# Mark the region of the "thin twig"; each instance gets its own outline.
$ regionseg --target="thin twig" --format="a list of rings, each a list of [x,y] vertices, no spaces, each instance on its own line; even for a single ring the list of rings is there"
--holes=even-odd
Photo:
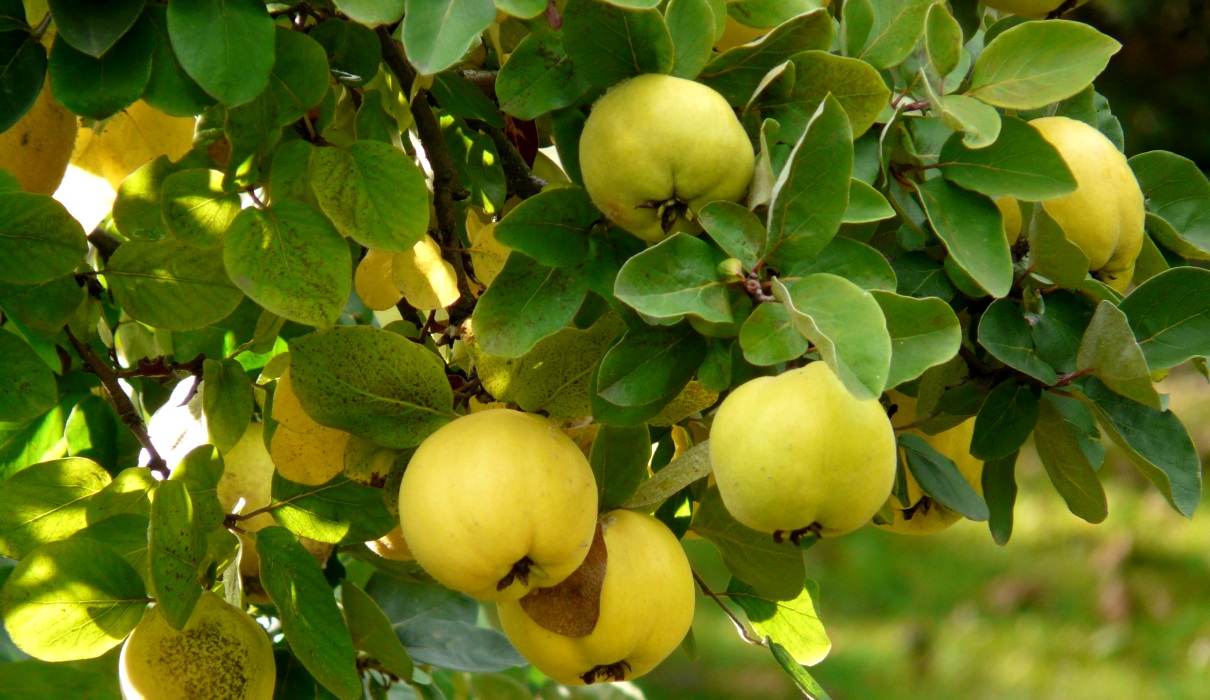
[[[459,245],[454,197],[455,192],[461,194],[464,190],[459,182],[453,161],[445,144],[438,120],[429,105],[424,91],[419,91],[410,101],[410,108],[419,138],[433,173],[434,203],[441,246],[449,247]],[[384,61],[399,81],[404,93],[411,95],[416,73],[386,27],[380,26],[375,30],[381,44]],[[466,260],[462,254],[443,253],[443,257],[454,267],[460,298],[447,310],[452,324],[458,324],[470,315],[474,306],[474,298],[469,285]]]
[[[743,639],[748,643],[757,646],[768,648],[768,644],[765,640],[755,636],[748,630],[746,626],[730,609],[717,594],[712,591],[701,576],[693,569],[692,574],[701,591],[710,598],[720,607],[735,626]]]
[[[133,404],[130,398],[121,387],[117,373],[86,343],[77,338],[69,328],[64,328],[69,341],[87,366],[87,370],[95,374],[101,381],[112,402],[120,420],[136,437],[149,454],[149,469],[167,478],[169,472],[166,463],[153,444],[140,414]]]

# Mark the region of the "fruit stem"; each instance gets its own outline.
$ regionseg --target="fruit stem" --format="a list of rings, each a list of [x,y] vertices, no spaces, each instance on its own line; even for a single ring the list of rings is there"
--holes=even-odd
[[[509,573],[507,574],[498,582],[496,587],[497,591],[502,591],[508,588],[515,580],[519,580],[523,585],[528,587],[528,579],[531,568],[534,566],[534,562],[527,556],[515,563]]]
[[[742,639],[751,645],[767,648],[770,646],[767,641],[756,636],[748,630],[746,626],[722,600],[716,593],[712,591],[702,577],[696,571],[691,569],[693,577],[704,595],[712,599],[723,611],[735,626]]]

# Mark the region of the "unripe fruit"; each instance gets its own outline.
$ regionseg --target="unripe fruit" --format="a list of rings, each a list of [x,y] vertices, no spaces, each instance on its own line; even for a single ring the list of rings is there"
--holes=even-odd
[[[586,556],[595,531],[597,511],[597,490],[591,467],[575,443],[544,417],[506,409],[494,409],[462,416],[433,433],[419,446],[405,470],[399,493],[399,510],[402,532],[415,559],[434,578],[446,586],[483,600],[514,601],[536,587],[554,586],[576,570]]]
[[[649,672],[675,650],[689,630],[693,617],[695,598],[691,568],[679,542],[667,527],[651,516],[634,511],[616,510],[601,518],[607,559],[599,600],[599,615],[590,633],[579,637],[565,636],[540,625],[525,610],[527,599],[498,605],[502,628],[516,649],[546,675],[566,685],[582,685],[593,682],[631,680]],[[548,588],[530,595],[546,595]]]
[[[76,116],[59,104],[53,97],[48,80],[43,86],[33,105],[19,121],[0,135],[0,167],[15,176],[20,187],[26,192],[50,195],[54,193],[63,179],[74,146],[78,128]]]
[[[243,611],[228,604],[213,592],[205,591],[198,600],[193,612],[182,630],[172,628],[155,605],[148,611],[122,646],[119,671],[122,697],[127,700],[185,700],[193,698],[224,698],[234,700],[269,700],[273,697],[275,682],[275,665],[271,643],[264,629]]]
[[[699,233],[700,227],[693,218],[701,207],[714,200],[739,201],[747,192],[755,161],[752,145],[730,105],[720,94],[700,83],[667,75],[644,74],[621,83],[594,104],[580,139],[579,156],[584,185],[595,205],[616,224],[643,240],[656,243],[675,232]]]
[[[775,377],[758,377],[740,386],[726,398],[715,416],[710,435],[710,454],[720,494],[727,509],[738,522],[762,532],[799,534],[810,531],[821,536],[836,536],[855,530],[869,521],[887,499],[896,475],[896,441],[889,420],[877,399],[855,399],[825,362],[819,361]]]

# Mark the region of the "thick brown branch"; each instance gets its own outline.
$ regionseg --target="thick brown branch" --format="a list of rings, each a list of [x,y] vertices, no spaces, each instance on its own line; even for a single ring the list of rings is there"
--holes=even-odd
[[[445,144],[438,120],[429,105],[425,93],[421,90],[410,101],[410,110],[416,125],[416,130],[434,176],[434,206],[436,211],[439,242],[443,249],[443,256],[454,268],[461,298],[448,309],[451,325],[460,324],[473,310],[474,298],[469,285],[466,260],[463,254],[447,250],[460,247],[454,204],[454,194],[462,192],[453,161]],[[384,61],[400,82],[401,88],[410,96],[416,73],[386,27],[378,27],[376,31],[380,41]]]
[[[86,343],[77,338],[70,329],[64,328],[67,338],[86,365],[88,370],[97,376],[108,394],[121,421],[136,437],[149,454],[150,458],[148,467],[166,478],[169,473],[165,460],[161,457],[153,444],[140,414],[120,385],[117,373]]]

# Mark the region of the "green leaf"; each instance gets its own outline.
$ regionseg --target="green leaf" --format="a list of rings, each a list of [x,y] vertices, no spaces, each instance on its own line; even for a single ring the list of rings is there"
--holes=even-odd
[[[607,512],[618,507],[633,495],[636,489],[646,478],[652,443],[647,425],[641,424],[636,426],[620,427],[602,425],[597,432],[590,451],[590,460],[598,490],[598,503],[601,512]]]
[[[1041,359],[1060,373],[1075,373],[1077,355],[1082,338],[1096,310],[1096,303],[1086,297],[1065,291],[1055,291],[1045,296],[1045,308],[1041,313],[1027,312],[1026,318],[1037,351]]]
[[[224,460],[216,448],[208,444],[203,444],[187,453],[183,459],[173,468],[170,480],[183,482],[188,490],[195,521],[204,534],[222,526],[226,513],[218,499],[217,488],[224,472]],[[122,474],[133,470],[127,469]]]
[[[940,163],[944,177],[960,186],[993,197],[1011,196],[1023,201],[1040,201],[1072,193],[1076,188],[1076,181],[1056,148],[1043,138],[1036,129],[1020,119],[1006,116],[1001,119],[1000,137],[990,146],[973,151],[964,146],[958,133],[951,137],[941,149]]]
[[[782,304],[763,303],[757,305],[740,330],[739,344],[743,351],[744,358],[750,363],[757,366],[771,366],[796,359],[804,354],[809,349],[809,342],[798,330],[786,306]]]
[[[1126,315],[1151,370],[1161,370],[1176,366],[1192,358],[1210,356],[1210,271],[1191,267],[1178,267],[1159,274],[1137,288],[1121,302],[1119,309]]]
[[[400,640],[395,634],[390,621],[375,601],[353,582],[344,579],[341,585],[343,610],[354,648],[365,652],[380,663],[389,671],[402,679],[411,679],[414,666]]]
[[[130,241],[122,244],[110,258],[104,271],[110,290],[118,304],[134,319],[153,327],[171,330],[187,330],[204,328],[225,318],[239,305],[244,295],[231,282],[218,251],[202,251],[179,241],[170,239],[156,242]]]
[[[667,74],[673,69],[674,51],[671,37],[662,15],[656,9],[629,9],[593,0],[570,0],[563,12],[564,46],[582,77],[596,87],[606,88],[632,76],[647,73]]]
[[[855,57],[861,59],[879,69],[889,68],[904,62],[924,32],[926,15],[933,0],[873,0],[870,4],[873,11],[872,22],[867,39],[859,53],[851,51]]]
[[[230,227],[224,241],[223,260],[231,281],[259,305],[277,315],[297,322],[319,327],[332,326],[343,309],[350,293],[352,260],[348,247],[330,221],[304,203],[294,200],[283,200],[263,209],[253,207],[242,210]]]
[[[294,535],[282,527],[271,526],[256,532],[256,550],[261,562],[260,580],[279,614],[285,636],[294,655],[317,680],[342,700],[358,700],[363,697],[362,686],[356,666],[355,653],[350,634],[318,562],[298,541]]]
[[[159,481],[152,476],[150,469],[143,467],[131,467],[121,471],[103,488],[88,500],[85,506],[85,520],[90,523],[97,523],[113,517],[132,514],[150,517],[151,509],[151,495]]]
[[[706,232],[727,255],[740,260],[744,270],[753,271],[763,259],[768,236],[760,219],[750,210],[738,203],[720,200],[706,204],[698,213],[699,221]]]
[[[893,208],[883,194],[873,187],[860,180],[854,179],[850,182],[848,206],[842,220],[843,224],[853,224],[870,223],[893,218],[896,214]]]
[[[1011,536],[1013,525],[1013,514],[1017,492],[1017,485],[1015,479],[1015,466],[1019,455],[1016,451],[1005,457],[985,462],[981,477],[982,491],[989,511],[988,526],[995,543],[1000,546],[1006,546]]]
[[[1110,389],[1129,399],[1158,410],[1163,408],[1160,397],[1152,383],[1150,371],[1141,348],[1136,341],[1127,317],[1119,308],[1109,301],[1101,301],[1084,335],[1079,350],[1076,369],[1097,377]]]
[[[644,509],[649,510],[682,491],[686,487],[708,476],[712,469],[708,442],[701,442],[685,451],[682,455],[659,470],[649,479],[641,483],[635,491],[620,507],[631,509]]]
[[[1034,441],[1040,458],[1053,485],[1074,515],[1094,524],[1102,522],[1107,516],[1107,502],[1105,493],[1094,468],[1062,415],[1047,392],[1040,403],[1038,422],[1034,432]]]
[[[403,15],[405,6],[404,0],[335,0],[335,5],[341,12],[352,20],[371,28],[381,25],[393,24],[399,21]]]
[[[727,288],[718,271],[718,265],[724,260],[717,250],[701,239],[684,233],[677,233],[627,261],[622,267],[615,281],[614,296],[641,313],[656,319],[680,319],[689,314],[713,323],[729,323],[733,321]]]
[[[963,37],[962,28],[943,3],[930,6],[925,23],[925,45],[931,66],[938,75],[945,76],[954,71],[958,66],[963,46]]]
[[[279,523],[298,535],[322,542],[337,544],[364,542],[374,540],[385,535],[398,525],[397,519],[391,516],[383,502],[382,489],[364,486],[343,476],[338,476],[325,484],[309,486],[288,481],[275,471],[273,476],[272,489],[273,502],[280,505],[271,512]]]
[[[449,115],[444,115],[439,118],[443,137],[448,151],[453,161],[459,181],[469,193],[469,201],[481,207],[489,214],[494,214],[502,210],[507,194],[507,184],[500,156],[491,137],[485,133],[472,129],[462,120]]]
[[[1004,234],[1001,214],[992,200],[982,195],[957,187],[943,178],[933,178],[917,189],[921,203],[933,229],[944,244],[949,255],[985,291],[997,298],[1006,296],[1010,291],[1013,279],[1012,258]]]
[[[818,254],[834,237],[847,210],[853,160],[852,134],[845,111],[835,97],[827,97],[821,104],[783,166],[773,186],[767,222],[769,236],[767,248],[783,266]]]
[[[54,406],[58,399],[58,391],[53,373],[41,360],[30,346],[18,336],[4,329],[0,329],[0,421],[19,422],[32,419]]]
[[[803,590],[806,574],[801,551],[797,547],[775,543],[769,534],[750,529],[734,520],[725,507],[717,487],[712,487],[706,493],[693,516],[691,530],[712,543],[719,549],[727,569],[736,577],[749,584],[757,595],[772,601],[794,601]]]
[[[1186,429],[1177,416],[1169,411],[1160,411],[1132,401],[1112,391],[1097,379],[1092,377],[1082,388],[1084,395],[1102,427],[1128,458],[1161,492],[1175,509],[1187,517],[1192,516],[1199,502],[1202,488],[1201,466],[1197,451]]]
[[[367,28],[368,22],[347,21],[331,17],[310,30],[309,36],[320,44],[326,51],[331,72],[343,83],[352,86],[363,86],[375,77],[381,59],[381,45],[375,33]],[[403,0],[387,0],[397,4],[402,12]],[[353,16],[346,10],[345,15]],[[337,2],[338,6],[345,4]]]
[[[496,17],[496,9],[492,0],[406,0],[404,18],[400,32],[408,58],[421,75],[433,75],[456,64],[478,39],[480,34],[493,24]]]
[[[120,700],[117,675],[109,669],[96,667],[80,668],[65,664],[49,663],[34,659],[0,664],[0,700],[25,700],[29,698],[88,698],[92,700]]]
[[[936,501],[972,520],[985,521],[989,516],[988,508],[982,497],[973,489],[949,457],[939,452],[920,436],[905,433],[898,436],[898,444],[903,450],[907,467],[924,492]]]
[[[545,0],[495,0],[496,7],[511,16],[526,19],[532,19],[543,13],[547,7]]]
[[[822,661],[830,651],[832,644],[819,617],[817,600],[819,596],[818,584],[808,578],[804,588],[794,600],[778,601],[770,600],[760,597],[751,586],[737,578],[732,578],[727,588],[727,598],[738,604],[744,611],[757,634],[780,643],[798,664],[812,666]]]
[[[444,111],[452,115],[466,119],[478,119],[494,127],[504,129],[506,122],[498,106],[473,82],[457,70],[447,70],[435,76],[431,91]],[[515,54],[508,57],[511,62]],[[500,86],[497,79],[497,93]]]
[[[23,423],[0,423],[0,482],[29,465],[64,456],[67,452],[63,434],[68,413],[76,398],[68,396],[61,399],[60,403],[36,419]]]
[[[320,103],[328,89],[329,79],[329,69],[326,52],[320,44],[305,33],[277,25],[275,37],[275,62],[266,91],[276,103],[279,124],[284,126],[298,121],[313,107]]]
[[[22,651],[44,661],[66,661],[97,657],[121,643],[141,620],[148,602],[143,582],[134,568],[113,551],[85,538],[46,543],[22,559],[0,590],[0,616],[11,639]]]
[[[897,281],[896,292],[902,295],[920,298],[934,296],[947,301],[953,298],[956,292],[943,267],[935,262],[924,252],[913,252],[895,259],[892,264]]]
[[[500,68],[496,81],[496,93],[502,111],[519,119],[532,120],[543,114],[572,105],[591,89],[591,85],[577,68],[564,48],[562,31],[526,35],[504,65]]]
[[[452,408],[453,397],[443,364],[437,355],[398,334],[366,326],[334,328],[297,337],[290,342],[292,384],[309,415],[321,423],[370,439],[384,447],[403,449],[419,445],[422,440],[453,417]]]
[[[949,95],[935,98],[941,121],[947,126],[961,133],[964,145],[973,149],[985,148],[998,141],[1002,127],[1001,115],[993,108],[975,99],[961,95]]]
[[[1080,290],[1088,276],[1089,260],[1080,247],[1070,241],[1063,230],[1042,206],[1034,205],[1031,219],[1027,226],[1030,255],[1033,272],[1052,281],[1063,289]]]
[[[82,227],[59,202],[46,195],[17,192],[0,195],[0,283],[28,285],[41,284],[64,276],[74,271],[84,260],[88,246]]]
[[[50,53],[49,70],[55,98],[66,108],[76,114],[98,120],[111,117],[140,98],[149,81],[156,38],[149,19],[142,18],[101,57],[95,57],[74,48],[59,33]]]
[[[66,538],[86,526],[86,511],[89,499],[110,483],[110,475],[92,460],[73,458],[50,461],[28,467],[16,473],[0,484],[0,502],[4,502],[4,508],[0,510],[0,554],[16,559],[23,559],[41,545]]]
[[[589,258],[589,231],[601,217],[600,213],[593,205],[586,191],[578,187],[563,187],[540,193],[524,201],[511,211],[496,225],[495,236],[499,242],[547,266],[556,267],[578,265]]]
[[[436,666],[440,668],[471,673],[492,673],[528,663],[512,647],[502,633],[477,625],[481,605],[473,599],[435,584],[411,582],[375,573],[365,587],[366,593],[377,602],[390,621],[395,633],[416,663]]]
[[[1128,161],[1147,200],[1149,210],[1170,224],[1177,240],[1197,252],[1193,257],[1210,260],[1210,183],[1194,161],[1165,151],[1154,151],[1135,156]]]
[[[376,141],[358,141],[347,149],[331,148],[316,148],[311,159],[311,185],[321,208],[339,232],[370,248],[390,252],[407,252],[426,235],[429,218],[428,195],[423,174],[407,155],[391,145]]]
[[[698,382],[704,390],[719,393],[725,391],[731,386],[732,378],[732,347],[738,345],[730,340],[720,340],[716,339],[708,342],[706,357],[698,370],[697,377]],[[800,335],[793,331],[804,342]]]
[[[476,305],[473,316],[474,329],[480,344],[487,353],[508,358],[520,357],[531,351],[539,341],[556,333],[570,323],[588,292],[588,280],[574,268],[547,267],[524,255],[514,252],[509,255],[504,267]]]
[[[755,105],[768,112],[764,116],[777,120],[781,128],[779,137],[783,142],[792,143],[798,140],[816,111],[830,93],[837,100],[848,116],[854,138],[859,137],[871,127],[890,99],[890,92],[879,73],[865,61],[833,55],[826,51],[816,50],[796,54],[789,59],[797,78],[788,94],[756,98]]]
[[[782,270],[784,277],[800,277],[815,273],[828,273],[843,277],[863,289],[871,290],[893,291],[896,287],[896,276],[891,266],[881,252],[865,244],[850,238],[837,236],[817,255],[809,259],[796,261]]]
[[[710,59],[715,35],[714,31],[716,19],[708,0],[670,0],[665,10],[665,20],[674,48],[673,75],[688,79],[694,79]],[[707,27],[712,31],[704,31]]]
[[[768,72],[801,52],[812,50],[826,51],[832,46],[833,24],[828,12],[822,8],[798,16],[776,27],[757,43],[732,48],[710,61],[698,76],[698,80],[719,92],[735,107],[745,107]]]
[[[249,184],[251,175],[257,172],[281,139],[283,131],[279,123],[278,105],[272,94],[266,90],[250,102],[237,107],[227,109],[223,128],[231,149],[225,174],[229,181],[241,185]]]
[[[1058,378],[1055,369],[1042,359],[1032,339],[1030,325],[1016,303],[1007,299],[995,300],[987,309],[978,323],[978,343],[1000,361],[1048,385],[1054,385]]]
[[[193,509],[187,486],[182,481],[166,480],[157,487],[152,505],[148,537],[151,579],[158,606],[168,623],[177,630],[184,628],[202,591],[198,574],[198,567],[206,552],[205,539],[195,524]]]
[[[173,48],[182,67],[204,90],[229,108],[250,102],[265,90],[276,58],[274,25],[263,3],[258,0],[198,0],[194,2],[170,2],[168,9],[168,28]]]
[[[149,5],[144,9],[155,34],[155,46],[152,58],[151,74],[141,98],[151,106],[172,116],[190,116],[201,113],[216,102],[215,98],[205,92],[198,83],[185,72],[178,59],[172,46],[169,32],[166,6]]]
[[[810,341],[852,394],[860,399],[880,396],[886,386],[892,358],[892,343],[881,308],[871,293],[838,276],[818,272],[786,284],[774,279],[772,292],[786,307],[798,330]]]
[[[310,183],[310,164],[312,155],[316,148],[306,141],[300,139],[283,143],[274,153],[267,188],[270,204],[276,204],[285,199],[296,199],[314,205],[318,205]]]
[[[57,334],[79,309],[85,297],[85,292],[74,276],[67,276],[32,286],[0,284],[0,310],[26,327],[49,334]]]
[[[117,418],[114,411],[106,401],[99,396],[89,394],[77,404],[69,416],[64,434],[70,456],[91,459],[112,472],[116,469],[118,461],[118,440],[119,430]]]
[[[1028,386],[1019,384],[1014,377],[997,384],[987,396],[978,413],[969,451],[974,457],[987,461],[1001,459],[1017,451],[1033,431],[1039,416],[1038,398]]]
[[[0,33],[0,49],[5,61],[4,69],[0,71],[0,91],[7,97],[0,105],[0,131],[6,131],[22,117],[33,105],[44,85],[47,72],[47,50],[35,37],[22,17],[20,22],[6,25]],[[11,189],[19,190],[14,179]],[[6,184],[0,191],[5,191],[11,188]]]
[[[243,435],[252,418],[254,406],[254,395],[252,385],[245,370],[235,359],[226,358],[220,361],[206,359],[203,363],[202,404],[210,441],[222,454],[230,451]]]
[[[602,318],[585,330],[569,327],[539,342],[530,352],[519,358],[503,358],[484,353],[472,338],[463,336],[482,385],[498,401],[514,402],[527,412],[542,411],[560,420],[568,420],[591,415],[592,409],[589,397],[590,380],[604,354],[624,329],[624,325],[616,315],[611,314]]]
[[[174,236],[194,247],[205,250],[213,249],[222,245],[224,236],[241,209],[239,192],[223,190],[223,173],[203,168],[175,172],[164,178],[160,195],[162,210],[162,220]]]
[[[165,155],[161,155],[127,176],[119,187],[112,211],[114,223],[122,235],[129,239],[155,241],[169,237],[171,233],[163,217],[162,190],[165,179],[180,169]]]
[[[916,299],[874,289],[872,293],[883,312],[892,343],[892,361],[886,387],[893,387],[920,377],[928,368],[945,363],[957,354],[961,344],[962,332],[961,325],[952,308],[945,302],[936,298]]]
[[[115,2],[97,3],[78,0],[51,0],[47,4],[54,20],[59,35],[76,49],[94,57],[101,57],[133,26],[143,10],[146,0],[119,0]]]
[[[648,407],[658,404],[656,411],[675,397],[689,381],[705,356],[706,343],[702,337],[684,325],[668,328],[654,327],[632,328],[603,356],[597,376],[596,394],[601,400],[622,408]]]
[[[968,94],[992,106],[1008,109],[1036,109],[1072,96],[1084,89],[1104,70],[1110,58],[1120,50],[1121,44],[1087,24],[1062,19],[1043,22],[1027,22],[1002,32],[986,46],[974,66]]]

